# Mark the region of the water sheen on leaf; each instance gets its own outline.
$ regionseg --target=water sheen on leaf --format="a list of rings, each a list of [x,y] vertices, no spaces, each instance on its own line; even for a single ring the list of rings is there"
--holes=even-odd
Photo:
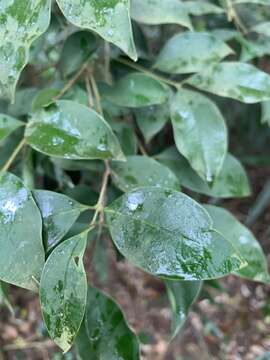
[[[49,257],[42,272],[40,287],[40,298],[42,313],[46,327],[51,337],[60,348],[66,353],[71,347],[83,320],[85,310],[87,293],[87,281],[82,259],[85,250],[88,231],[85,232],[68,239],[55,248]]]
[[[83,324],[76,340],[76,347],[80,359],[85,360],[93,359],[124,360],[139,360],[139,343],[137,337],[129,328],[121,310],[117,304],[110,298],[97,289],[89,286],[88,290],[86,311],[84,323]]]
[[[0,246],[1,250],[0,265],[0,279],[6,282],[31,290],[36,290],[37,286],[35,282],[39,280],[45,259],[42,241],[42,222],[40,213],[30,192],[23,184],[21,180],[13,174],[2,172],[0,175]]]
[[[177,191],[153,187],[137,188],[127,193],[113,202],[109,207],[105,209],[108,224],[113,241],[120,252],[132,263],[153,275],[168,278],[177,278],[185,280],[198,280],[218,278],[240,268],[245,265],[240,256],[228,241],[214,230],[211,218],[201,206],[189,197]]]
[[[4,140],[9,135],[18,128],[25,124],[22,122],[14,118],[4,114],[0,114],[0,141]]]
[[[61,158],[77,160],[90,159],[108,159],[123,160],[124,156],[119,143],[111,128],[102,117],[92,110],[75,102],[67,100],[59,100],[49,108],[43,109],[33,114],[31,120],[27,125],[25,135],[29,145],[36,150],[48,155]]]

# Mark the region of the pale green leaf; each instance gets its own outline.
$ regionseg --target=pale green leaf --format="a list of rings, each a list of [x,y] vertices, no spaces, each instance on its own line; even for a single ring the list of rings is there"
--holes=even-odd
[[[251,30],[263,35],[268,36],[270,37],[270,21],[266,21],[268,22],[263,22],[258,24],[251,28]],[[270,2],[269,0],[269,4],[270,6]]]
[[[211,3],[206,1],[201,0],[199,1],[184,1],[183,3],[184,7],[188,13],[194,16],[200,16],[208,14],[220,14],[224,13],[224,9]]]

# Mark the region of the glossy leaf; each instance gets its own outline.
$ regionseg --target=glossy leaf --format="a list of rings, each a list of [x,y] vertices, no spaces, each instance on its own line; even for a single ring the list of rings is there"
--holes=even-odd
[[[113,87],[107,88],[104,92],[104,96],[111,102],[119,106],[135,108],[154,105],[157,104],[161,104],[167,101],[170,91],[168,87],[160,82],[149,76],[141,73],[131,73],[118,81]]]
[[[262,123],[265,123],[269,125],[270,127],[270,101],[267,101],[262,103],[262,117],[261,119]]]
[[[184,1],[183,4],[185,8],[188,13],[194,16],[200,16],[208,14],[220,14],[224,13],[224,10],[222,8],[212,4],[212,3],[204,1]]]
[[[57,244],[61,240],[71,227],[79,216],[83,211],[87,210],[87,206],[82,205],[76,201],[71,199],[65,195],[58,193],[50,191],[42,190],[34,190],[33,195],[42,215],[43,225],[43,240],[46,250],[49,250]]]
[[[42,242],[42,222],[40,213],[29,190],[25,188],[21,180],[11,173],[2,172],[0,175],[0,246],[1,250],[0,263],[0,280],[31,290],[37,290],[36,281],[39,280],[44,263],[44,252]]]
[[[4,98],[13,101],[16,85],[21,72],[27,63],[29,55],[29,49],[34,40],[38,38],[48,27],[50,19],[50,0],[30,0],[26,1],[16,0],[1,0],[0,13],[0,98]]]
[[[180,185],[174,173],[170,169],[151,158],[146,156],[127,156],[127,162],[114,162],[112,165],[112,173],[114,182],[117,187],[121,190],[125,192],[129,191],[136,188],[146,186],[153,186],[169,188],[178,190],[180,189]]]
[[[0,114],[0,141],[4,140],[9,135],[18,128],[25,124],[22,123],[22,122],[14,118],[4,114]]]
[[[235,99],[245,103],[256,103],[270,99],[270,76],[266,73],[259,70],[252,65],[239,62],[224,62],[211,67],[207,67],[199,74],[195,74],[192,78],[187,81],[189,84],[198,88],[218,95]]]
[[[76,341],[78,355],[81,360],[95,359],[126,360],[139,360],[139,343],[137,337],[129,328],[121,310],[117,304],[110,298],[97,289],[89,286],[88,291],[86,311],[84,325],[83,323]]]
[[[117,139],[106,121],[94,111],[84,106],[72,101],[64,100],[59,100],[52,106],[34,113],[30,121],[27,126],[25,136],[30,146],[39,151],[50,156],[76,160],[81,159],[108,159],[123,160],[124,157]]]
[[[42,313],[46,327],[51,337],[58,346],[66,353],[72,345],[81,325],[85,312],[87,292],[87,283],[86,276],[83,264],[83,257],[86,245],[88,231],[80,234],[66,240],[53,250],[46,263],[42,273],[40,288],[40,297]]]
[[[156,159],[171,169],[177,176],[182,186],[199,193],[214,197],[222,198],[241,197],[249,196],[251,192],[248,179],[244,169],[241,164],[236,158],[229,154],[228,153],[224,161],[223,166],[219,174],[211,185],[206,182],[204,182],[190,166],[186,159],[182,156],[179,153],[175,148],[171,147],[166,150],[157,156]]]
[[[131,263],[156,276],[168,278],[177,278],[185,280],[199,280],[217,278],[228,274],[246,265],[228,241],[224,239],[221,235],[213,230],[211,218],[201,206],[189,197],[177,191],[152,187],[146,187],[130,191],[112,203],[106,210],[107,220],[113,241],[118,249]]]
[[[267,269],[268,267],[266,258],[259,243],[249,229],[247,228],[225,209],[210,205],[205,205],[206,210],[208,211],[214,222],[214,228],[218,230],[226,239],[228,239],[239,252],[249,265],[244,268],[233,272],[237,275],[252,280],[265,282],[269,283],[270,277]]]
[[[139,22],[150,25],[167,24],[178,24],[185,27],[192,28],[192,25],[184,4],[177,0],[163,1],[165,0],[131,0],[131,15],[133,19]]]
[[[188,314],[192,305],[196,300],[198,296],[202,286],[202,281],[167,281],[165,282],[168,296],[170,301],[172,312],[171,339],[175,338],[181,329],[185,322],[188,316]]]
[[[56,0],[63,13],[70,22],[78,27],[95,31],[97,33],[107,41],[112,43],[117,46],[130,56],[134,60],[138,59],[133,39],[130,17],[130,0],[119,0],[101,1],[85,0],[74,3],[74,0]]]
[[[201,94],[185,90],[179,90],[171,101],[171,116],[173,127],[176,146],[182,155],[186,157],[193,168],[199,175],[200,177],[208,182],[212,182],[218,175],[222,167],[227,151],[227,130],[224,119],[216,105],[210,100]]]
[[[167,41],[160,53],[154,66],[159,70],[174,74],[182,74],[202,71],[207,67],[220,61],[233,52],[229,46],[221,40],[210,33],[204,32],[184,32],[175,35]]]

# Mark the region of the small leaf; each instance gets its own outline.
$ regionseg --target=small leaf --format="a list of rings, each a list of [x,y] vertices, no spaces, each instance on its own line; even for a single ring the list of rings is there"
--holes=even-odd
[[[72,101],[64,100],[60,100],[49,108],[43,109],[33,114],[31,121],[27,125],[25,135],[29,145],[36,150],[48,155],[61,158],[78,160],[81,159],[108,159],[123,160],[124,156],[122,152],[118,141],[106,121],[94,111],[84,106]]]
[[[203,1],[197,2],[199,1],[187,1],[183,2],[184,7],[188,13],[194,16],[200,16],[208,14],[220,14],[224,13],[224,10],[222,8],[212,4],[209,2]]]
[[[133,264],[153,275],[166,278],[177,278],[185,280],[198,280],[218,278],[240,268],[245,264],[228,241],[213,229],[211,218],[201,206],[189,197],[177,191],[152,187],[146,187],[131,191],[113,202],[109,207],[105,209],[108,224],[113,241],[120,252]]]
[[[235,99],[245,103],[256,103],[270,99],[270,76],[266,73],[259,70],[255,67],[246,63],[236,62],[224,62],[211,67],[206,67],[200,74],[196,74],[186,82],[191,85],[203,90],[213,93],[217,95]]]
[[[54,99],[60,92],[60,90],[59,89],[51,88],[47,88],[39,91],[37,93],[34,98],[32,102],[32,110],[33,112],[38,111],[44,107],[46,107],[54,103]]]
[[[175,143],[181,154],[185,156],[195,171],[198,173],[200,177],[208,182],[212,182],[220,172],[227,152],[227,128],[223,117],[216,105],[210,100],[201,94],[185,90],[179,90],[171,101],[171,117],[173,126]]]
[[[9,135],[18,128],[24,125],[24,123],[14,118],[4,114],[0,114],[0,141],[4,140]]]
[[[211,185],[211,186],[206,182],[204,182],[190,166],[186,159],[182,156],[179,153],[175,148],[172,147],[167,149],[156,157],[156,159],[171,169],[177,176],[182,186],[199,193],[214,197],[222,198],[241,197],[249,196],[251,192],[248,179],[244,169],[241,164],[236,158],[229,154],[228,153],[224,161],[223,166],[219,174]]]
[[[42,243],[42,222],[40,213],[29,190],[25,188],[21,180],[11,173],[2,172],[0,175],[0,246],[1,250],[0,263],[0,279],[11,284],[31,290],[36,290],[37,286],[35,282],[39,280],[44,263],[44,251]]]
[[[46,327],[51,337],[58,346],[66,353],[71,347],[82,323],[85,311],[87,291],[87,283],[86,276],[83,264],[83,257],[86,245],[88,230],[82,233],[66,240],[54,249],[45,264],[42,274],[40,286],[40,297],[42,313]]]
[[[169,24],[178,24],[185,27],[192,28],[192,25],[184,4],[177,0],[163,1],[165,0],[131,0],[131,16],[135,21],[150,25]]]
[[[14,101],[14,97],[16,85],[21,72],[27,63],[29,55],[29,49],[34,40],[38,38],[48,27],[50,19],[50,14],[51,0],[30,0],[26,1],[16,0],[1,0],[0,13],[0,98],[2,98]]]
[[[80,359],[84,360],[95,359],[126,360],[139,360],[139,343],[137,337],[129,328],[121,310],[117,304],[110,298],[97,289],[89,286],[88,291],[86,311],[84,324],[82,326],[76,341],[76,345],[78,353]]]
[[[161,51],[154,66],[158,69],[162,71],[174,74],[180,74],[198,72],[203,70],[210,65],[218,62],[228,55],[233,53],[232,49],[228,45],[218,38],[216,38],[213,34],[205,32],[184,32],[175,35],[167,42]]]
[[[261,122],[264,123],[268,124],[270,127],[270,101],[265,101],[267,102],[262,102],[262,115]]]
[[[85,0],[74,3],[74,0],[56,0],[59,6],[65,16],[71,23],[80,28],[92,30],[99,34],[103,38],[107,41],[112,43],[117,46],[130,56],[134,60],[138,59],[133,39],[130,17],[130,0],[124,0],[102,1]]]
[[[245,268],[235,271],[234,274],[251,280],[265,282],[269,283],[270,277],[267,268],[268,267],[266,258],[259,243],[249,229],[247,228],[225,209],[210,205],[205,205],[206,210],[208,211],[214,222],[214,228],[218,230],[225,238],[229,240],[246,261],[248,265]]]
[[[180,190],[180,185],[176,177],[173,172],[165,166],[159,163],[153,159],[149,157],[145,156],[127,156],[127,162],[114,162],[111,167],[112,169],[113,180],[116,186],[121,190],[125,192],[129,191],[135,188],[147,186],[153,186],[169,188]]]
[[[260,23],[254,26],[251,30],[263,35],[268,36],[270,37],[270,21],[266,22]],[[270,5],[270,0],[269,3],[268,5]]]
[[[104,90],[104,97],[114,104],[124,107],[129,107],[134,108],[148,106],[157,104],[161,104],[167,101],[170,93],[170,91],[168,87],[162,83],[156,80],[150,76],[140,73],[133,73],[124,77],[113,86]]]
[[[132,155],[137,153],[137,140],[136,135],[134,131],[131,126],[124,122],[118,122],[110,121],[109,123],[112,128],[116,134],[119,141],[122,149],[125,155]]]
[[[175,338],[184,324],[188,316],[188,314],[192,305],[197,299],[201,289],[202,285],[201,281],[167,281],[165,282],[168,296],[171,304],[172,314],[172,323],[171,327],[172,331],[171,340]]]
[[[83,211],[87,210],[87,206],[82,205],[76,201],[71,199],[65,195],[62,194],[44,190],[33,190],[33,195],[42,215],[43,225],[43,240],[46,250],[49,250],[55,246],[61,240],[71,227],[79,216]]]

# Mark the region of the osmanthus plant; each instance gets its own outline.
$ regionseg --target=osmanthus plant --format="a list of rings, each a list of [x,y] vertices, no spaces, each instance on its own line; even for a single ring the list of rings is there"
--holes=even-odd
[[[131,264],[164,281],[172,307],[172,338],[178,333],[205,280],[216,279],[232,274],[254,281],[269,282],[266,259],[258,242],[249,230],[225,209],[210,204],[200,204],[192,198],[208,200],[250,196],[251,190],[243,165],[228,151],[228,132],[225,119],[215,100],[223,97],[250,104],[263,102],[263,121],[270,124],[270,75],[251,64],[252,60],[269,52],[270,36],[270,0],[250,1],[238,0],[218,1],[142,0],[125,0],[1,0],[0,7],[0,145],[1,149],[0,198],[0,261],[1,299],[5,299],[5,288],[8,283],[39,293],[44,322],[50,336],[65,353],[74,345],[79,359],[139,359],[139,340],[129,327],[119,306],[110,298],[87,282],[83,258],[94,259],[96,251],[104,251],[99,272],[105,272],[105,248],[100,245],[109,232],[116,252],[120,253]],[[241,18],[241,9],[260,7],[257,18]]]

